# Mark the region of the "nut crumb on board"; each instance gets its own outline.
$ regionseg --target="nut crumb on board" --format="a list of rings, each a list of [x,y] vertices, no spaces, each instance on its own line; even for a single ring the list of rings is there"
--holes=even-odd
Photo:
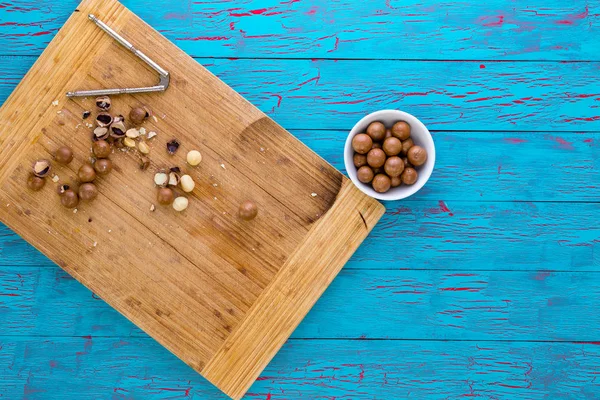
[[[78,210],[76,207],[73,211],[74,215],[75,214],[79,211]]]
[[[58,106],[59,102],[58,100],[54,100],[51,104],[53,105],[51,106]]]
[[[223,164],[220,164],[221,168],[226,169],[225,164],[221,163]]]
[[[55,183],[59,182],[60,179],[58,175],[54,175],[52,179],[53,182]]]
[[[154,204],[151,204],[150,209],[151,212],[154,212],[156,207],[155,206]]]
[[[313,197],[317,197],[317,193],[313,193],[315,192],[311,193],[312,198]]]

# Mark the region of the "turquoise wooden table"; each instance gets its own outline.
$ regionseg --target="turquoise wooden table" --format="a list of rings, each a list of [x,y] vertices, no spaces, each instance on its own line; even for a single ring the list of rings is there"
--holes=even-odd
[[[600,130],[600,1],[571,0],[490,1],[412,0],[262,0],[150,1],[126,0],[126,5],[338,168],[343,169],[342,149],[348,131],[361,116],[382,108],[398,108],[416,115],[432,130],[439,158],[432,178],[423,190],[407,200],[387,204],[388,213],[249,392],[247,399],[453,399],[468,397],[491,399],[600,399]],[[5,227],[0,225],[0,399],[225,399],[215,388]],[[78,3],[74,0],[0,0],[0,102],[5,100]]]

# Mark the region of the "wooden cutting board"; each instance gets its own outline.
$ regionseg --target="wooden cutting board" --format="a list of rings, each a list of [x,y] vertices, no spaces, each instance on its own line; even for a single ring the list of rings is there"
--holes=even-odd
[[[84,0],[0,110],[0,220],[24,238],[232,398],[241,398],[384,213],[384,207],[358,190],[345,177],[246,100],[114,0]],[[152,166],[146,171],[140,171],[136,151],[117,152],[110,157],[116,167],[109,176],[98,180],[100,195],[94,202],[80,205],[76,212],[62,208],[51,179],[41,192],[31,192],[25,185],[34,160],[51,157],[58,146],[68,144],[77,155],[69,166],[53,165],[60,183],[74,183],[77,169],[90,158],[91,129],[82,118],[82,112],[95,109],[92,98],[66,99],[68,90],[147,86],[157,83],[156,74],[87,19],[88,13],[94,13],[171,73],[171,87],[164,93],[113,97],[113,114],[127,114],[135,104],[148,104],[156,118],[149,119],[144,128],[159,135],[150,141]],[[178,214],[170,207],[151,208],[157,196],[152,177],[158,169],[179,166],[198,182],[187,210]],[[241,221],[235,213],[244,199],[253,199],[259,206],[259,216],[251,222]],[[191,149],[201,150],[204,160],[198,168],[186,167],[185,156]],[[166,142],[175,137],[183,145],[175,156],[167,155]]]

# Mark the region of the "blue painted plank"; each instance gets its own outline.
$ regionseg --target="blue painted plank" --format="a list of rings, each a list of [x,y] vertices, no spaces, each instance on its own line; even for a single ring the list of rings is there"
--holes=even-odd
[[[526,4],[497,0],[462,2],[443,0],[390,0],[383,2],[352,0],[320,1],[248,0],[241,2],[232,0],[187,2],[172,0],[152,1],[124,0],[124,4],[188,53],[195,56],[210,57],[304,57],[396,59],[438,59],[599,60],[600,47],[595,30],[600,22],[600,4],[588,1],[530,0]],[[39,54],[77,6],[78,0],[56,2],[55,0],[3,2],[0,11],[0,51],[4,54],[22,55]]]
[[[542,271],[526,272],[387,271],[343,270],[291,337],[299,339],[309,338],[459,340],[544,340],[548,341],[597,340],[597,330],[586,328],[600,325],[600,316],[596,311],[600,306],[600,272],[562,273]],[[5,268],[0,268],[0,335],[21,336],[88,336],[148,337],[143,332],[59,268]]]
[[[600,209],[600,203],[551,203],[509,202],[475,203],[438,200],[388,204],[387,212],[345,267],[356,269],[414,269],[453,270],[513,270],[598,271],[600,266],[600,225],[595,223]],[[2,226],[0,240],[0,266],[29,266],[39,261],[46,266],[50,265],[32,248],[17,239]]]
[[[385,341],[313,341],[291,340],[280,351],[246,395],[245,400],[345,399],[384,400],[409,398],[440,399],[475,397],[490,399],[596,399],[600,389],[597,367],[600,350],[599,343],[471,342]],[[214,387],[151,339],[92,338],[0,338],[0,398],[37,400],[98,399],[227,399]]]
[[[396,108],[405,110],[421,119],[431,130],[479,130],[542,131],[556,138],[557,144],[563,144],[555,130],[582,131],[600,131],[600,81],[596,79],[600,63],[468,62],[389,61],[283,60],[260,60],[198,59],[210,70],[287,129],[336,129],[348,131],[363,115],[381,109]],[[4,71],[0,81],[0,102],[4,101],[35,60],[26,57],[0,58],[0,68]]]

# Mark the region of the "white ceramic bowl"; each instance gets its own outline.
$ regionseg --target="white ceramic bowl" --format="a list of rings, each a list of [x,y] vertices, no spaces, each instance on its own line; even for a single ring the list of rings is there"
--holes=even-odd
[[[430,133],[423,123],[411,114],[396,110],[381,110],[368,115],[359,121],[353,128],[348,136],[345,146],[344,152],[344,159],[345,167],[350,178],[355,185],[364,193],[376,199],[390,201],[403,199],[412,195],[421,189],[429,179],[434,168],[436,155],[433,139]],[[418,173],[418,179],[416,183],[412,185],[402,185],[395,188],[391,188],[387,193],[379,193],[374,190],[370,184],[364,184],[357,179],[357,169],[354,165],[353,159],[354,151],[352,147],[352,139],[357,134],[366,132],[368,125],[376,121],[381,121],[387,128],[391,128],[394,123],[400,121],[406,121],[411,127],[411,136],[415,144],[425,148],[428,154],[428,158],[425,164],[420,167],[416,168]]]

